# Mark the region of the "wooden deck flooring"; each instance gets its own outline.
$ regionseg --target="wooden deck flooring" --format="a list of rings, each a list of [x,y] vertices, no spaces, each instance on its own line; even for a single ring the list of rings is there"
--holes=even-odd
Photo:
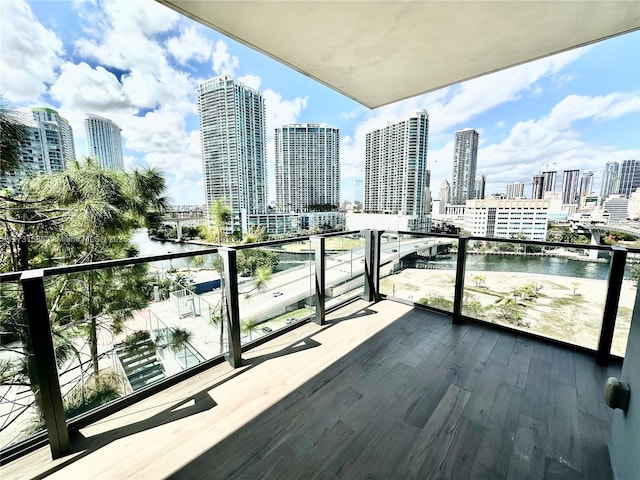
[[[468,479],[607,479],[612,478],[607,447],[612,412],[604,404],[602,390],[607,376],[619,374],[619,367],[597,368],[593,357],[478,325],[452,325],[449,319],[388,300],[371,306],[360,301],[331,314],[329,326],[305,325],[244,354],[247,366],[235,371],[226,365],[218,366],[88,427],[72,438],[74,454],[52,462],[47,449],[41,449],[0,469],[0,478],[126,479],[177,478],[184,479],[315,479]]]

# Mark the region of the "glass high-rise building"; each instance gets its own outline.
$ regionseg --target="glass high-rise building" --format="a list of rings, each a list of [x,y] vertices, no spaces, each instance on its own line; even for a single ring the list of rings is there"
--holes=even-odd
[[[474,199],[484,199],[485,197],[486,180],[486,176],[482,175],[478,175],[480,176],[476,176],[474,187]]]
[[[593,191],[593,183],[594,175],[593,171],[589,170],[585,170],[582,175],[580,179],[579,192],[578,196],[581,204],[583,198],[587,196],[592,195]]]
[[[425,190],[429,185],[429,175],[427,161],[429,119],[427,111],[420,111],[407,119],[366,134],[365,176],[364,191],[364,211],[368,213],[385,213],[423,216],[426,210]]]
[[[640,187],[640,160],[624,160],[620,167],[620,171],[618,187],[618,193],[625,196],[627,198]]]
[[[275,129],[275,165],[276,201],[279,207],[287,211],[304,212],[314,205],[332,205],[337,210],[340,200],[340,174],[339,151],[340,137],[338,129],[324,124],[311,124],[307,123],[286,125]]]
[[[57,130],[58,134],[51,134],[49,138],[58,137],[58,139],[53,143],[61,145],[62,167],[63,170],[67,160],[75,160],[76,156],[76,151],[73,139],[73,130],[67,119],[60,116],[57,111],[50,108],[32,108],[31,112],[33,119],[48,130],[53,131]]]
[[[605,165],[601,187],[600,196],[603,200],[610,195],[615,193],[618,191],[619,171],[619,163],[614,161],[608,161]]]
[[[562,189],[562,203],[566,205],[571,204],[578,204],[578,191],[579,177],[580,173],[579,170],[564,170],[563,174]]]
[[[475,181],[476,175],[477,153],[479,136],[478,132],[472,129],[468,129],[455,132],[455,140],[453,166],[452,187],[452,196],[451,203],[458,205],[464,205],[467,200],[474,198]]]
[[[87,114],[84,122],[90,156],[97,159],[99,165],[102,169],[111,170],[124,170],[121,130],[117,124],[111,120],[97,115]]]
[[[243,218],[247,215],[265,213],[267,204],[265,109],[263,96],[256,90],[248,87],[227,75],[223,75],[202,82],[198,89],[198,104],[200,119],[200,132],[206,202],[208,209],[216,199],[223,199],[232,211],[232,221],[226,226],[226,233],[243,232]]]
[[[49,108],[33,108],[30,114],[16,112],[16,116],[20,122],[27,127],[28,136],[21,144],[20,160],[18,168],[14,171],[6,173],[0,178],[0,188],[10,188],[17,192],[20,190],[20,181],[25,178],[37,175],[59,172],[65,170],[67,160],[75,159],[74,141],[72,128],[67,120],[60,116],[57,111]]]

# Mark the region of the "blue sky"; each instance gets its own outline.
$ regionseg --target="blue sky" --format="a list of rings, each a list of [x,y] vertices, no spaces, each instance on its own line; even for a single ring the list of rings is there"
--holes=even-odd
[[[291,122],[324,122],[341,129],[341,199],[353,199],[354,179],[362,179],[366,133],[426,108],[430,115],[429,160],[432,169],[431,188],[435,199],[441,182],[451,179],[454,131],[473,127],[480,132],[477,174],[487,176],[487,193],[504,192],[507,182],[525,182],[525,195],[530,196],[531,177],[545,168],[593,170],[598,193],[605,162],[640,158],[640,31],[625,35],[372,110],[368,109],[314,81],[151,0],[109,1],[0,1],[0,88],[5,100],[21,110],[37,106],[51,106],[72,123],[78,156],[87,155],[83,119],[86,112],[112,118],[122,129],[126,167],[159,167],[167,177],[170,197],[175,204],[204,203],[196,95],[198,83],[219,74],[228,73],[262,92],[266,102],[269,170],[269,199],[275,199],[273,129]]]

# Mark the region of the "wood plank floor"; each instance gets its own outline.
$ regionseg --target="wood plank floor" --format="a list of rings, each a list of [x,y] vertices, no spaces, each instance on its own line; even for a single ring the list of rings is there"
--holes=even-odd
[[[52,462],[47,449],[39,450],[0,469],[0,478],[126,479],[172,478],[181,479],[269,479],[439,479],[611,479],[607,445],[612,412],[604,405],[602,391],[606,377],[619,374],[619,367],[597,368],[592,357],[478,325],[452,325],[448,318],[420,311],[395,302],[385,301],[372,305],[359,301],[331,314],[329,326],[305,325],[245,354],[246,366],[235,371],[226,365],[216,367],[82,430],[72,438],[74,454]]]

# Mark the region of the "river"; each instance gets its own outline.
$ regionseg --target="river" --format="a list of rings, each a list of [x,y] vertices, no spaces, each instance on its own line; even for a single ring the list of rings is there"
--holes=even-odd
[[[607,279],[609,270],[609,263],[595,262],[558,257],[471,254],[467,257],[466,271],[487,271],[524,272],[596,279]],[[132,241],[138,246],[141,255],[149,255],[199,250],[205,248],[197,245],[170,242],[162,242],[149,239],[145,228],[135,231]],[[281,263],[276,270],[281,271],[294,266],[306,263],[307,259],[301,261],[299,255],[289,255],[281,253]],[[444,269],[455,269],[456,255],[452,254],[450,258],[437,260],[435,263]],[[182,267],[187,265],[186,261],[182,259],[172,260],[174,267]],[[627,276],[629,275],[627,266]]]

